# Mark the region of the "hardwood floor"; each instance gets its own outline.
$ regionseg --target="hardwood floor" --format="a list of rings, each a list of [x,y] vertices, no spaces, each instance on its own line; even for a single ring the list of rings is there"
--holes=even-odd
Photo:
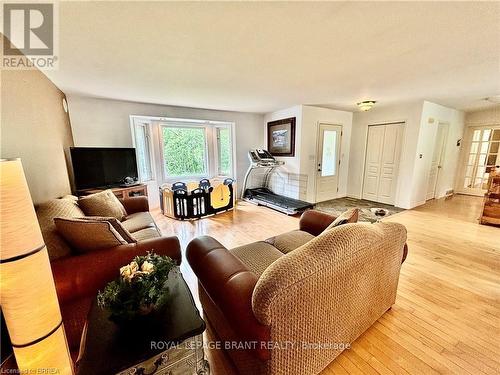
[[[393,215],[384,220],[402,223],[407,227],[409,251],[408,257],[402,267],[396,305],[354,342],[351,349],[345,351],[323,371],[322,375],[341,374],[500,374],[500,229],[477,224],[482,202],[482,198],[458,195],[448,200],[432,201],[420,207]],[[184,248],[192,237],[205,234],[211,235],[229,248],[269,237],[298,227],[298,218],[286,216],[268,209],[254,206],[247,203],[240,203],[235,211],[192,222],[180,222],[163,217],[158,211],[154,214],[163,233],[174,233],[178,235]],[[233,370],[220,352],[209,350],[207,354],[214,375],[232,374]],[[196,298],[197,290],[196,278],[185,261],[181,268]],[[206,338],[212,339],[209,331]]]

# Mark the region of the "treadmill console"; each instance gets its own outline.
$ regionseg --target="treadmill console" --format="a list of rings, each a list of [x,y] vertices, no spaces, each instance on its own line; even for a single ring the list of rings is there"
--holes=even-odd
[[[249,153],[249,157],[252,163],[263,163],[276,162],[276,159],[266,150],[260,149],[256,149],[254,150],[250,150]]]

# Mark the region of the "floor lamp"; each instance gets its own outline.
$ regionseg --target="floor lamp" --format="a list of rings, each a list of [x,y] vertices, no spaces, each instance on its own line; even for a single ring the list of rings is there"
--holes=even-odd
[[[20,159],[0,159],[0,302],[20,373],[33,374],[37,373],[73,374],[73,367],[66,339],[47,251],[41,233],[25,177]]]

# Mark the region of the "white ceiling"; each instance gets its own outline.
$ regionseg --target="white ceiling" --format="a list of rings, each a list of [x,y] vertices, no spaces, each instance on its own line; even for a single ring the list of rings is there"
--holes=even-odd
[[[298,104],[315,104],[339,109],[354,110],[356,102],[368,99],[378,100],[380,106],[420,99],[425,99],[460,109],[470,110],[487,105],[481,98],[500,94],[500,2],[320,2],[293,3],[287,2],[244,3],[182,2],[60,2],[60,51],[59,70],[45,72],[64,92],[100,97],[184,106],[255,112],[267,112]]]

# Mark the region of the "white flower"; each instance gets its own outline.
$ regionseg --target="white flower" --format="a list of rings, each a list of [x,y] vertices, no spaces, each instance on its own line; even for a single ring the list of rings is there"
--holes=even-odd
[[[137,272],[139,270],[139,266],[138,266],[137,262],[133,261],[130,264],[130,265],[132,272],[133,273]]]
[[[154,271],[154,265],[151,263],[145,260],[141,266],[141,271],[142,271],[147,274],[148,274]]]
[[[138,272],[139,268],[138,264],[134,261],[129,264],[120,268],[120,274],[123,279],[130,282],[134,277],[137,272]]]

